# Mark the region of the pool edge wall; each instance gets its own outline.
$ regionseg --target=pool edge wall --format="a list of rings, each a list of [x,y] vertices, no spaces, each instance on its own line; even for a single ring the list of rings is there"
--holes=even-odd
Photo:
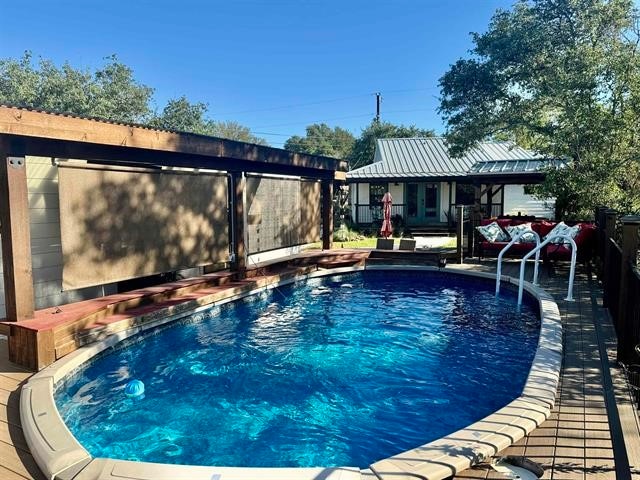
[[[174,465],[101,458],[93,458],[75,439],[60,416],[53,398],[54,385],[99,353],[129,337],[175,320],[186,315],[181,313],[113,334],[101,341],[77,350],[34,375],[23,387],[20,403],[20,414],[26,441],[37,463],[47,478],[63,480],[152,480],[174,480],[178,478],[198,480],[250,480],[254,478],[264,480],[359,480],[365,472],[356,467],[274,468],[212,467]],[[525,282],[526,291],[538,300],[540,312],[540,335],[536,352],[522,394],[510,403],[479,421],[440,439],[376,462],[371,465],[367,475],[375,474],[379,479],[399,480],[421,478],[432,480],[447,478],[473,465],[487,460],[525,436],[547,419],[555,402],[562,359],[562,331],[560,314],[557,305],[551,296],[543,290]],[[316,272],[280,281],[197,308],[192,313],[236,300],[268,289],[306,279],[365,270],[364,267],[345,267]],[[366,270],[409,270],[440,271],[436,267],[376,265],[367,266]],[[446,273],[472,276],[495,280],[494,274],[448,267]],[[503,284],[517,284],[517,279],[503,275]]]

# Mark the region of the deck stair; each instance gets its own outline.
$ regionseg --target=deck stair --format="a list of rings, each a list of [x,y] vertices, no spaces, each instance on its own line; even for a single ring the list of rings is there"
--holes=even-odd
[[[449,261],[455,257],[455,250],[447,249],[431,249],[433,250],[415,251],[387,250],[372,250],[366,261],[366,266],[373,265],[421,265],[439,267],[441,260],[445,260]]]
[[[329,252],[318,251],[300,254],[297,258],[283,261],[282,259],[251,266],[238,277],[236,273],[224,271],[145,288],[37,311],[33,319],[17,323],[6,322],[2,326],[2,333],[9,333],[9,343],[24,344],[38,353],[34,358],[14,358],[15,362],[34,370],[39,370],[83,345],[105,338],[111,334],[140,327],[144,324],[160,323],[169,316],[187,315],[198,307],[246,293],[257,288],[261,288],[277,282],[323,269],[363,264],[369,250],[345,250]]]
[[[434,237],[451,236],[455,236],[455,232],[454,228],[446,225],[433,225],[435,226],[421,227],[406,227],[410,230],[413,237]]]

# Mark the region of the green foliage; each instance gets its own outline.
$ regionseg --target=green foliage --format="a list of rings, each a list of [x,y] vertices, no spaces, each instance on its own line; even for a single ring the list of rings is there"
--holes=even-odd
[[[350,230],[347,226],[343,224],[334,232],[333,240],[337,242],[348,242],[360,240],[365,237],[358,232],[353,230]]]
[[[348,159],[351,170],[373,163],[375,151],[376,140],[382,138],[399,138],[422,137],[429,137],[434,135],[434,131],[421,129],[413,125],[407,126],[401,125],[397,125],[387,122],[377,122],[374,120],[370,125],[365,128],[355,142]]]
[[[234,121],[217,121],[212,124],[213,126],[212,135],[218,137],[238,141],[262,145],[268,145],[265,139],[256,136],[251,133],[250,129]]]
[[[153,89],[136,81],[131,68],[119,62],[115,55],[106,58],[104,66],[94,71],[74,69],[68,62],[59,67],[49,60],[41,59],[35,64],[30,52],[26,52],[20,60],[0,59],[0,103],[103,119],[126,123],[145,123],[156,128],[214,136],[239,141],[266,145],[266,141],[251,134],[248,128],[232,121],[218,122],[207,118],[208,105],[201,102],[192,103],[184,96],[169,101],[160,114],[153,115],[150,105],[153,93]]]
[[[284,148],[291,151],[316,155],[321,155],[341,159],[346,159],[352,150],[355,139],[353,135],[348,131],[339,127],[332,128],[322,122],[321,124],[313,124],[306,127],[306,133],[305,137],[295,136],[290,137],[285,143]]]
[[[207,105],[201,102],[192,103],[184,96],[177,99],[172,99],[168,101],[161,114],[154,117],[149,124],[156,128],[188,132],[205,135],[212,135],[212,126],[210,121],[205,118],[207,110]]]
[[[201,102],[192,103],[183,95],[177,99],[169,100],[161,114],[156,116],[151,120],[150,124],[157,128],[193,133],[262,145],[266,145],[266,141],[253,135],[248,128],[232,121],[217,122],[207,118],[208,105]]]
[[[521,0],[509,11],[497,11],[486,33],[472,35],[475,45],[471,58],[458,60],[440,80],[441,96],[440,110],[447,125],[447,139],[453,154],[460,154],[480,141],[489,138],[509,138],[550,158],[565,158],[570,166],[559,171],[551,171],[536,193],[543,199],[556,198],[556,212],[559,218],[589,216],[597,204],[606,204],[615,208],[632,210],[640,208],[638,169],[639,148],[637,129],[640,118],[640,69],[638,17],[631,0]]]
[[[27,51],[20,60],[6,59],[0,60],[0,103],[74,114],[82,116],[92,116],[127,123],[143,123],[149,119],[151,112],[149,104],[154,89],[134,81],[132,69],[117,61],[115,56],[107,57],[105,65],[94,72],[79,70],[66,63],[59,67],[48,60],[41,59],[36,67],[33,63],[31,54]]]
[[[402,237],[406,226],[404,218],[401,214],[396,214],[391,217],[391,222],[393,230],[393,237]]]

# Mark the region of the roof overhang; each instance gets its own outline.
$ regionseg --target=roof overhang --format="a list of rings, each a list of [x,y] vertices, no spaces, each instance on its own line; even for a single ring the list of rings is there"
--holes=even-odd
[[[530,173],[498,174],[486,173],[470,173],[467,175],[467,179],[475,183],[492,184],[503,184],[507,185],[520,184],[537,184],[543,182],[546,176],[544,172],[532,172]]]
[[[84,159],[97,163],[115,164],[122,163],[143,166],[166,166],[291,175],[340,180],[341,173],[347,171],[347,163],[333,158],[297,153],[275,148],[207,136],[158,130],[140,126],[122,124],[13,107],[0,106],[0,137],[11,155],[30,155]]]
[[[461,181],[468,180],[468,174],[464,173],[456,173],[448,175],[420,175],[410,176],[406,175],[386,176],[356,177],[346,177],[346,184],[361,183],[382,182],[386,181],[391,182],[401,182],[405,183],[418,182],[422,182]]]

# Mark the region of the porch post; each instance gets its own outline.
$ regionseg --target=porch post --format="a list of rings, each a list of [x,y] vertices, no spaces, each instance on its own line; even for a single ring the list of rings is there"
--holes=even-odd
[[[452,182],[450,181],[448,182],[449,198],[448,213],[447,217],[448,221],[448,229],[452,228],[451,227],[452,219]]]
[[[333,228],[334,230],[333,221],[333,180],[322,180],[322,246],[323,250],[331,249],[333,245]]]
[[[0,139],[0,216],[2,255],[6,313],[6,320],[15,322],[33,318],[34,314],[34,296],[32,272],[32,261],[30,243],[30,231],[26,168],[26,160],[24,156],[10,156],[8,143]]]
[[[476,256],[475,239],[475,234],[476,232],[475,227],[479,225],[482,217],[481,208],[481,199],[482,193],[480,185],[474,185],[474,204],[472,212],[470,214],[470,222],[469,231],[467,235],[468,245],[468,256],[472,257]]]
[[[355,217],[355,224],[359,226],[359,183],[355,183],[356,194]]]

